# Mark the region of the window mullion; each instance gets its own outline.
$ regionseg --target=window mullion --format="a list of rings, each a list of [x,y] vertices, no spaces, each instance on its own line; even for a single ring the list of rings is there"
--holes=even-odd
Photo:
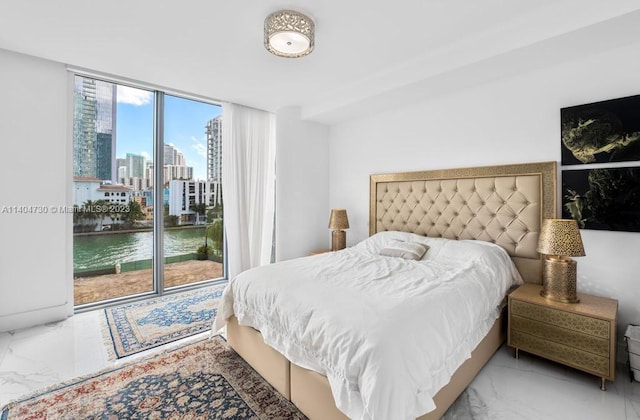
[[[153,193],[154,216],[153,221],[154,240],[153,253],[153,271],[154,285],[156,293],[160,295],[164,294],[164,185],[164,93],[159,91],[155,91],[154,128],[153,151],[154,149],[154,167],[153,174],[154,178]]]

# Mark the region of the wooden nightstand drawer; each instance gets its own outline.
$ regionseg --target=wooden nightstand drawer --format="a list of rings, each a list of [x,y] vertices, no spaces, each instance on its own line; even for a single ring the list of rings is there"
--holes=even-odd
[[[547,340],[562,344],[607,358],[609,357],[609,343],[608,339],[601,338],[548,324],[525,318],[512,314],[511,319],[511,326],[513,330],[519,331]]]
[[[610,377],[609,373],[610,359],[564,345],[540,338],[518,331],[512,330],[510,333],[511,345],[517,347],[525,349],[530,352],[586,371],[604,377]]]
[[[609,329],[610,323],[607,321],[564,311],[552,308],[525,302],[518,300],[511,301],[511,308],[512,314],[542,322],[571,330],[580,332],[608,340],[610,337],[610,333]]]
[[[517,359],[520,349],[584,371],[600,377],[602,390],[606,389],[606,380],[614,381],[615,377],[616,325],[618,301],[613,299],[578,293],[579,303],[565,303],[546,299],[540,295],[542,289],[541,285],[525,284],[509,294],[509,314],[508,345],[515,348],[515,355]]]

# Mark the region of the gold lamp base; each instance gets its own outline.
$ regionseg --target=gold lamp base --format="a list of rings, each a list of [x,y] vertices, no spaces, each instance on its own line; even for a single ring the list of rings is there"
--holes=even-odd
[[[333,251],[337,251],[346,248],[346,232],[343,230],[333,230],[332,233],[332,246],[331,250]]]
[[[566,257],[550,255],[546,255],[544,263],[543,278],[543,290],[539,293],[544,297],[556,301],[567,303],[578,303],[576,283],[577,265],[576,261],[570,258]]]

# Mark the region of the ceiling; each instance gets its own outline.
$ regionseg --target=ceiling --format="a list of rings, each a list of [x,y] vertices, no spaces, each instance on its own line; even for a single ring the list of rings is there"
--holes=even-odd
[[[101,2],[84,0],[2,0],[0,7],[0,48],[45,58],[73,66],[223,101],[228,101],[272,111],[291,106],[300,107],[302,118],[329,124],[414,101],[426,99],[467,86],[488,81],[580,56],[640,42],[640,3],[636,0],[402,0],[322,0],[113,0]],[[313,16],[316,24],[315,50],[307,57],[296,59],[275,57],[263,47],[263,21],[270,12],[285,8],[295,9]]]

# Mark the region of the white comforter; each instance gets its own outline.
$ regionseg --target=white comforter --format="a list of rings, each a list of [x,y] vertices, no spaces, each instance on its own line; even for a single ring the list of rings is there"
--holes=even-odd
[[[346,250],[292,260],[248,270],[232,280],[224,291],[214,328],[215,332],[223,327],[230,316],[235,314],[240,324],[261,330],[265,342],[283,354],[294,364],[327,375],[338,408],[352,419],[413,419],[435,408],[432,398],[450,379],[454,371],[469,357],[471,352],[486,334],[499,314],[498,307],[508,288],[522,281],[506,252],[496,245],[478,241],[454,241],[430,238],[399,232],[382,232]],[[420,262],[380,256],[378,251],[393,239],[426,243],[431,247]]]

